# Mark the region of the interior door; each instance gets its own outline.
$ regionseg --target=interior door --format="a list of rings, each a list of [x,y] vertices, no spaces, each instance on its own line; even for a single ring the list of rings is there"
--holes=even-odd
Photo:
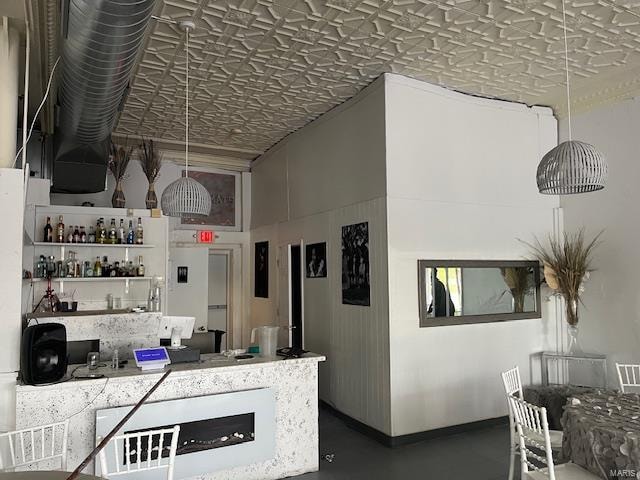
[[[228,272],[228,264],[229,256],[224,253],[215,253],[212,251],[209,256],[208,293],[208,330],[220,330],[227,333],[222,337],[221,350],[227,350],[227,339],[229,331],[228,324],[229,307],[228,302],[229,295],[228,282],[229,277]]]
[[[170,268],[168,295],[167,310],[169,315],[195,316],[194,332],[206,332],[208,325],[208,308],[209,252],[208,248],[196,247],[171,247],[169,255],[169,270]]]
[[[278,294],[277,317],[277,325],[284,327],[279,330],[278,337],[278,347],[291,346],[290,332],[289,328],[290,324],[290,285],[289,274],[290,252],[290,245],[287,244],[279,246],[278,251],[277,263],[278,271]]]

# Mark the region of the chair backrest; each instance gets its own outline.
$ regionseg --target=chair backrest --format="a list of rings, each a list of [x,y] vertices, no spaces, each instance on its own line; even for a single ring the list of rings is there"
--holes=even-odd
[[[99,453],[101,476],[109,479],[134,472],[165,469],[167,480],[173,480],[173,472],[179,434],[181,426],[177,425],[171,428],[145,431],[125,434],[113,437],[109,443]],[[107,462],[107,454],[113,455],[113,462]],[[102,441],[99,437],[98,442]]]
[[[60,459],[60,469],[66,471],[68,426],[70,421],[66,421],[13,431],[0,433],[0,471],[7,471],[20,467]]]
[[[621,392],[625,392],[630,387],[640,388],[640,364],[622,364],[616,363]]]
[[[527,472],[531,469],[540,472],[545,476],[551,480],[555,480],[555,474],[549,430],[546,409],[528,403],[513,395],[508,397],[516,425],[520,441],[520,455],[523,472]],[[543,456],[537,453],[540,450],[544,452]],[[537,449],[537,451],[531,451],[532,447]]]
[[[518,393],[519,398],[523,398],[523,394],[521,380],[518,366],[517,366],[501,374],[506,395],[513,395],[516,393]]]

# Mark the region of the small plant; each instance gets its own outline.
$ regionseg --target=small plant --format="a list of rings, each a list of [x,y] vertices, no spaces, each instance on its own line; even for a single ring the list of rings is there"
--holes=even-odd
[[[123,146],[118,146],[112,142],[110,146],[110,157],[108,167],[116,181],[116,184],[112,198],[112,206],[115,208],[124,208],[125,204],[125,197],[122,188],[122,180],[123,180],[133,151],[133,147],[124,148]]]
[[[145,199],[146,207],[150,209],[157,207],[157,196],[155,192],[155,182],[159,174],[162,164],[161,156],[151,139],[147,141],[143,139],[140,149],[140,161],[142,169],[149,183],[148,191]]]

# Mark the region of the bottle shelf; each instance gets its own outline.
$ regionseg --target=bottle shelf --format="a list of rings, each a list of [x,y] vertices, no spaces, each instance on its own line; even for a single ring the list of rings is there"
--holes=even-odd
[[[113,281],[111,282],[124,281],[151,281],[156,277],[150,277],[146,276],[144,277],[58,277],[50,279],[53,282],[106,282]],[[24,279],[34,282],[45,282],[48,280],[45,278],[35,278],[31,279]]]
[[[88,247],[107,248],[154,248],[156,245],[146,244],[139,245],[137,244],[110,244],[88,243],[60,243],[38,242],[33,242],[33,246],[46,247],[76,247],[84,248]]]

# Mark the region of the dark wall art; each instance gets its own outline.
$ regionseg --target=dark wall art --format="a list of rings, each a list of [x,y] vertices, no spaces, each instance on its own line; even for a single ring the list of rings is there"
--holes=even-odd
[[[370,287],[369,264],[369,241],[368,222],[365,222],[342,227],[342,303],[350,305],[370,306]]]
[[[306,245],[306,254],[305,258],[306,266],[306,278],[323,278],[327,277],[327,266],[326,243],[316,243],[312,244]]]
[[[255,243],[255,256],[254,295],[255,297],[268,298],[269,294],[269,242],[265,241]]]

